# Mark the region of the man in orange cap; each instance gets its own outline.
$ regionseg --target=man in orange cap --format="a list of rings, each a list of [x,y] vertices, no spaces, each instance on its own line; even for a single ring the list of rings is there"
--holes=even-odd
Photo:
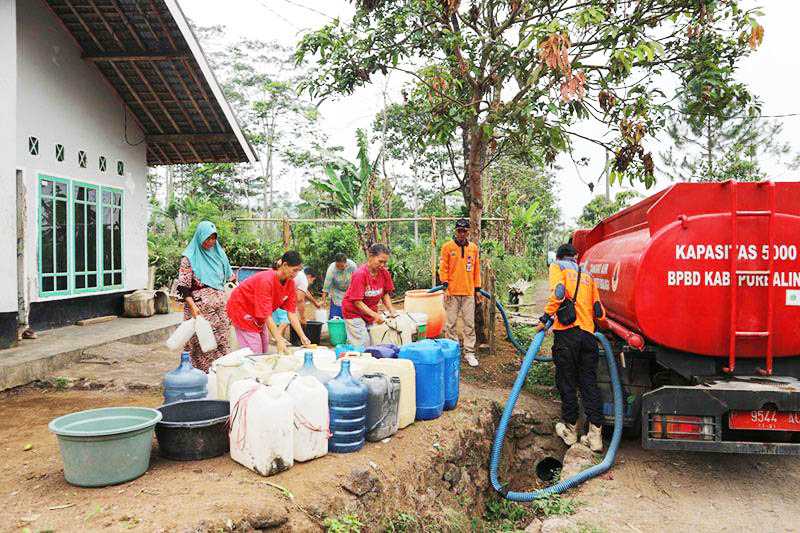
[[[463,322],[463,350],[465,359],[470,366],[477,367],[479,363],[475,355],[476,336],[475,331],[475,299],[480,298],[479,291],[481,285],[479,251],[476,244],[468,240],[469,222],[462,218],[455,223],[455,237],[443,245],[440,256],[439,277],[446,293],[444,305],[447,317],[445,329],[445,336],[457,341],[456,323],[460,315]]]

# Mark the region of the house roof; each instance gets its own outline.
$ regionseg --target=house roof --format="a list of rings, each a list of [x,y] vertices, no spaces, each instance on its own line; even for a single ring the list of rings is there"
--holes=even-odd
[[[187,21],[176,0],[44,0],[82,50],[84,60],[95,64],[135,117],[144,132],[147,145],[147,161],[149,165],[209,162],[253,162],[257,159],[245,137]]]

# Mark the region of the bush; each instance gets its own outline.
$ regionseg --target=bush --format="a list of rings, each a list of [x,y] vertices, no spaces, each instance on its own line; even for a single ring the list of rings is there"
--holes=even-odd
[[[351,224],[342,225],[320,226],[308,223],[295,225],[294,232],[295,249],[301,254],[305,266],[310,266],[318,276],[314,286],[320,290],[328,267],[337,253],[344,253],[351,259],[358,263],[362,262],[364,258],[360,246],[356,230]]]
[[[405,248],[398,246],[392,247],[388,267],[392,275],[397,294],[404,294],[407,290],[426,288],[430,288],[431,280],[431,272],[430,267],[431,255],[430,246],[421,244]]]

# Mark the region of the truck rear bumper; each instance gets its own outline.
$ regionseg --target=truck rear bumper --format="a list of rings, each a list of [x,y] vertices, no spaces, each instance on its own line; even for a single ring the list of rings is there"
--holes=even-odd
[[[642,444],[645,449],[655,449],[734,453],[800,455],[800,432],[748,430],[732,430],[728,424],[730,411],[769,410],[783,412],[800,412],[800,380],[784,377],[746,376],[748,377],[716,378],[695,386],[665,386],[645,394],[642,403]],[[665,421],[669,416],[702,417],[703,436],[668,436],[664,430]]]

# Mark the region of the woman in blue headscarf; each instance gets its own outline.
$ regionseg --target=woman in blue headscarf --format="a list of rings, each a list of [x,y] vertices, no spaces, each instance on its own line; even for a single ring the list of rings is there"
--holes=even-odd
[[[196,336],[191,339],[186,348],[190,353],[193,366],[207,372],[214,360],[228,353],[229,343],[230,322],[225,309],[224,291],[226,282],[232,279],[232,271],[227,256],[217,240],[217,229],[212,222],[202,221],[198,225],[191,241],[183,252],[179,270],[177,292],[184,300],[184,320],[194,317],[202,316],[208,320],[213,330],[217,343],[217,348],[210,352],[203,353]]]

